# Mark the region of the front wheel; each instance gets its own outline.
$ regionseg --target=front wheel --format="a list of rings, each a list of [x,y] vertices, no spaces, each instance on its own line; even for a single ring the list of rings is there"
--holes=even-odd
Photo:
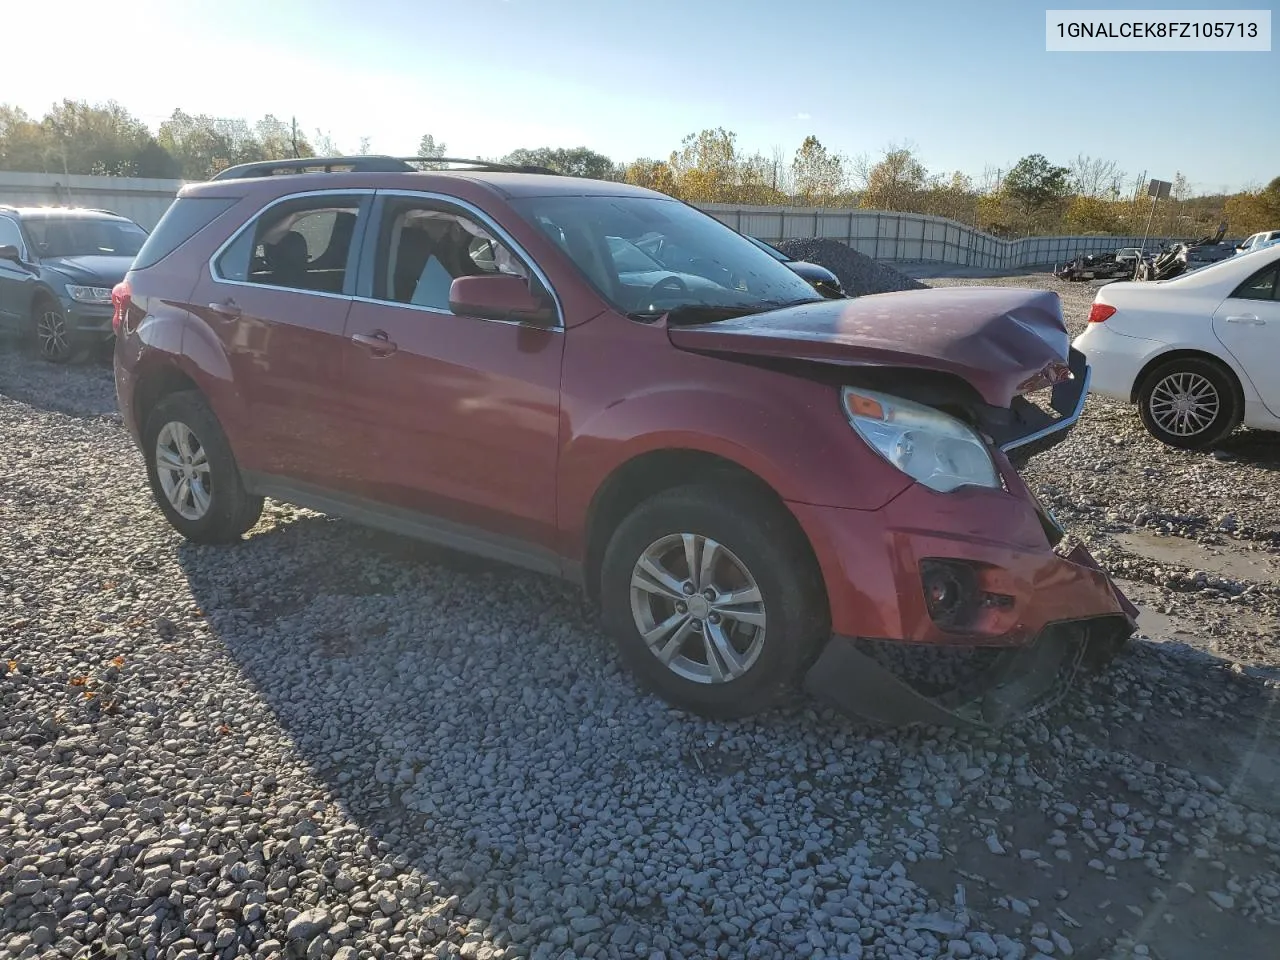
[[[1170,361],[1157,367],[1144,379],[1138,395],[1141,417],[1149,433],[1158,440],[1170,446],[1183,449],[1202,449],[1217,443],[1239,424],[1241,412],[1232,375],[1214,360],[1189,357]]]
[[[263,507],[263,498],[249,495],[245,490],[231,448],[218,421],[202,396],[194,391],[184,391],[164,396],[147,417],[143,446],[149,481],[157,503],[175,530],[196,543],[227,543],[236,541],[259,520]]]
[[[794,521],[781,506],[753,493],[685,486],[658,494],[635,509],[619,526],[606,549],[601,574],[601,613],[625,663],[645,685],[671,704],[707,717],[729,718],[757,713],[779,702],[797,683],[830,630],[826,599],[816,562]]]
[[[33,341],[41,358],[50,363],[65,364],[71,361],[78,353],[78,346],[70,330],[65,313],[55,301],[40,298],[33,307],[31,325]]]

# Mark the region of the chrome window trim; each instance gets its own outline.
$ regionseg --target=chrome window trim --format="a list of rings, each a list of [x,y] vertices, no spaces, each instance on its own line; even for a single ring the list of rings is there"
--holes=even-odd
[[[372,196],[375,192],[373,188],[329,189],[301,191],[280,196],[262,207],[239,227],[213,252],[207,263],[211,279],[216,283],[258,289],[280,291],[303,295],[351,301],[356,298],[348,295],[230,279],[220,275],[215,265],[226,250],[236,242],[244,232],[255,226],[257,221],[267,212],[276,206],[289,201],[310,197],[337,196]]]
[[[488,321],[536,329],[563,331],[565,327],[565,312],[559,295],[549,278],[528,251],[511,236],[509,232],[475,204],[457,197],[432,191],[401,189],[386,189],[380,188],[375,191],[378,196],[391,196],[432,201],[454,206],[464,211],[488,229],[523,261],[551,295],[556,309],[557,323],[552,327],[518,321],[504,320],[494,320]],[[458,316],[450,311],[373,298],[355,297],[357,301],[430,312],[443,316]]]

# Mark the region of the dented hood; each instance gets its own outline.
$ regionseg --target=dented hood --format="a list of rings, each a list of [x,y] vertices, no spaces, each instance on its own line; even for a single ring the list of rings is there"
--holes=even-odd
[[[1020,387],[1051,364],[1068,360],[1069,338],[1057,293],[1019,288],[973,286],[937,288],[871,295],[848,300],[824,300],[710,323],[669,327],[670,341],[678,348],[705,352],[803,360],[849,366],[918,368],[956,375],[970,384],[988,404],[1006,408],[1021,391]]]

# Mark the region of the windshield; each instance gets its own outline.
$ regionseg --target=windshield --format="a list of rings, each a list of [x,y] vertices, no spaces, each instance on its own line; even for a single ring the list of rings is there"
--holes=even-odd
[[[135,256],[147,238],[146,232],[130,221],[82,217],[40,218],[25,219],[24,224],[31,239],[35,252],[42,258],[90,256]]]
[[[521,198],[512,202],[520,214],[551,237],[566,253],[603,297],[627,315],[683,314],[689,319],[710,319],[713,314],[726,316],[758,312],[786,305],[823,299],[808,283],[750,241],[713,218],[675,200],[646,197],[554,196]]]
[[[787,255],[778,250],[766,242],[754,237],[748,236],[746,238],[759,248],[780,262],[785,262],[790,259]]]

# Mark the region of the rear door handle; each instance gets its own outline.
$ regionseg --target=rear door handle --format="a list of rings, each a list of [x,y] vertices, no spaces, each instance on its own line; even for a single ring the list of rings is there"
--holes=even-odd
[[[391,341],[385,331],[378,330],[370,334],[353,334],[351,338],[353,342],[368,348],[375,357],[386,357],[396,352],[398,348],[397,344]]]
[[[237,319],[242,315],[242,311],[238,304],[230,297],[225,300],[220,302],[213,302],[208,304],[208,309],[221,316],[228,319]]]
[[[1225,317],[1225,321],[1231,323],[1239,323],[1253,325],[1265,325],[1266,321],[1255,315],[1241,315],[1237,316],[1229,316]]]

